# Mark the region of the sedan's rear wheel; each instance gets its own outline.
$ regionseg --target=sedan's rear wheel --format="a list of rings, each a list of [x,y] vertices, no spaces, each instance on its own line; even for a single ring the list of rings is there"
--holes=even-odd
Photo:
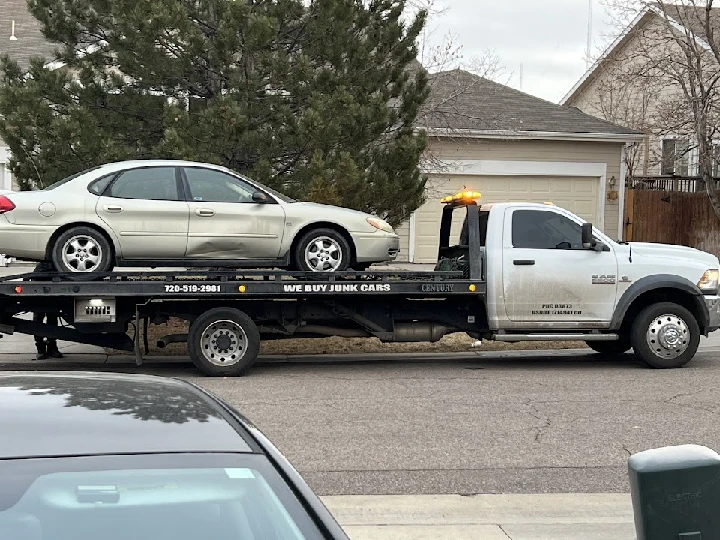
[[[100,273],[110,271],[112,264],[112,251],[109,241],[98,231],[88,227],[75,227],[63,233],[57,238],[51,252],[53,262],[58,271],[64,273]]]
[[[304,235],[295,249],[294,258],[295,267],[306,272],[328,273],[347,270],[350,264],[351,250],[348,242],[343,235],[332,229],[315,229]]]

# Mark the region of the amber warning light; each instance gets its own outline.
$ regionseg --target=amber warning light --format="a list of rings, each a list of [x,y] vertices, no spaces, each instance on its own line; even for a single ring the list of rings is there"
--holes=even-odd
[[[477,192],[468,191],[464,191],[451,196],[446,196],[441,199],[441,203],[450,203],[458,201],[462,201],[467,202],[475,201],[481,197],[481,193]]]

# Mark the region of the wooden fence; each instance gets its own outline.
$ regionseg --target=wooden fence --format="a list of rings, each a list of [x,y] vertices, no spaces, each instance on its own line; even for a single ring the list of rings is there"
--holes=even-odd
[[[639,242],[655,242],[693,247],[720,256],[720,220],[715,214],[705,193],[699,193],[636,189],[627,189],[626,194],[625,217],[625,233],[624,240]]]

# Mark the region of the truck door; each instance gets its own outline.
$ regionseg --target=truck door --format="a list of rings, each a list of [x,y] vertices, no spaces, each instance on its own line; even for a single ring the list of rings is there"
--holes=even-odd
[[[543,208],[507,208],[504,216],[503,239],[503,292],[506,314],[510,321],[534,323],[528,327],[561,326],[568,323],[591,322],[593,326],[602,326],[611,320],[617,292],[617,260],[612,246],[601,245],[602,250],[583,248],[581,223],[570,218],[553,207]]]

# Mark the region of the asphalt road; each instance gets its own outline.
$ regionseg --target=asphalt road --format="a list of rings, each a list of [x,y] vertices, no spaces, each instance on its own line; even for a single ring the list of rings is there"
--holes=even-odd
[[[146,373],[183,377],[196,382],[230,402],[255,422],[279,447],[320,494],[422,494],[627,492],[626,462],[628,454],[658,446],[694,443],[720,450],[720,392],[720,347],[703,349],[686,368],[660,372],[636,366],[631,356],[607,361],[595,355],[572,352],[549,353],[533,352],[488,356],[473,360],[439,362],[395,361],[368,363],[295,363],[258,365],[246,379],[214,379],[198,376],[191,365],[147,365],[140,369]],[[38,363],[4,362],[0,357],[0,370],[48,368]],[[82,368],[135,372],[134,367],[86,365]]]

